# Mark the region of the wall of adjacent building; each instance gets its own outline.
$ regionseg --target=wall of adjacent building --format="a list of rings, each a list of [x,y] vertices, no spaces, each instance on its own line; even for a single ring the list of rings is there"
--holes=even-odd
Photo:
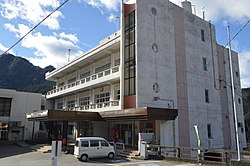
[[[223,123],[222,121],[223,129],[223,135],[225,140],[224,144],[225,148],[233,150],[236,150],[236,144],[235,129],[234,116],[232,99],[231,86],[231,80],[229,62],[229,50],[223,46],[217,45],[218,55],[218,61],[220,68],[221,91],[220,97],[222,102],[221,103],[222,115]],[[237,53],[232,51],[232,57],[233,73],[234,81],[235,95],[236,109],[238,120],[238,124],[239,122],[240,126],[238,126],[239,136],[240,147],[243,148],[247,147],[246,140],[245,128],[242,98],[241,90],[240,75],[239,66],[238,55]]]
[[[36,110],[40,110],[41,106],[42,94],[23,92],[16,91],[14,90],[4,89],[0,89],[0,97],[12,98],[11,109],[10,117],[6,118],[7,117],[3,117],[8,121],[6,122],[19,122],[20,126],[16,127],[10,127],[9,132],[9,140],[27,140],[32,138],[33,124],[33,122],[27,120],[26,117],[26,113],[28,112],[32,112]],[[39,122],[35,122],[34,125],[34,135],[39,128]],[[20,134],[15,136],[14,129],[15,131],[20,130]],[[0,116],[0,121],[3,120]]]

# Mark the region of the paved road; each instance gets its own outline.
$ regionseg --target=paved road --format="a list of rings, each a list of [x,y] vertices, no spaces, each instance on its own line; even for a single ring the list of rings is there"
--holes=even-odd
[[[14,145],[10,145],[6,146],[0,146],[0,166],[50,166],[51,164],[51,154],[49,153],[35,152],[32,151],[28,148],[21,147]],[[92,159],[86,162],[81,162],[72,155],[70,154],[62,154],[62,157],[58,158],[57,165],[60,166],[96,166],[100,165],[105,166],[196,166],[196,164],[185,163],[179,162],[172,162],[164,160],[129,160],[121,158],[118,158],[111,160],[105,158],[97,159]]]

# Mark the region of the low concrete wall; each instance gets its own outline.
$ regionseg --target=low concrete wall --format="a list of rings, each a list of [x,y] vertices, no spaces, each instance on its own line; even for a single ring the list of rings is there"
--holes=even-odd
[[[250,161],[243,160],[239,161],[235,160],[231,160],[230,165],[231,166],[249,166],[250,165]]]

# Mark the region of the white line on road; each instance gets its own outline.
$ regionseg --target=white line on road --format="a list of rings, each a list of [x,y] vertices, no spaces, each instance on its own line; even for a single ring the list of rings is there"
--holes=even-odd
[[[105,165],[115,166],[124,166],[129,165],[142,164],[148,164],[153,163],[151,164],[155,163],[159,163],[162,161],[141,161],[143,162],[138,162],[124,163],[108,164]]]

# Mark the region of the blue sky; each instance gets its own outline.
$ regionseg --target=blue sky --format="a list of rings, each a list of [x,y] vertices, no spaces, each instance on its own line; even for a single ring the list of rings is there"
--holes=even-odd
[[[120,0],[69,0],[67,3],[17,45],[9,52],[15,55],[23,57],[27,59],[36,66],[44,67],[48,65],[52,65],[58,67],[67,63],[68,50],[70,48],[71,60],[82,54],[97,45],[100,41],[116,31],[116,16],[119,16]],[[5,51],[11,46],[41,20],[62,3],[65,1],[63,0],[0,0],[0,53]],[[195,7],[197,15],[201,17],[203,9],[205,12],[205,19],[210,21],[216,26],[217,42],[224,46],[227,42],[227,25],[231,25],[232,37],[243,26],[246,21],[250,19],[250,0],[190,0]],[[239,53],[241,80],[242,87],[250,87],[250,24],[235,38],[232,44],[233,49]],[[169,0],[180,6],[181,0]],[[136,0],[125,0],[131,3]]]

